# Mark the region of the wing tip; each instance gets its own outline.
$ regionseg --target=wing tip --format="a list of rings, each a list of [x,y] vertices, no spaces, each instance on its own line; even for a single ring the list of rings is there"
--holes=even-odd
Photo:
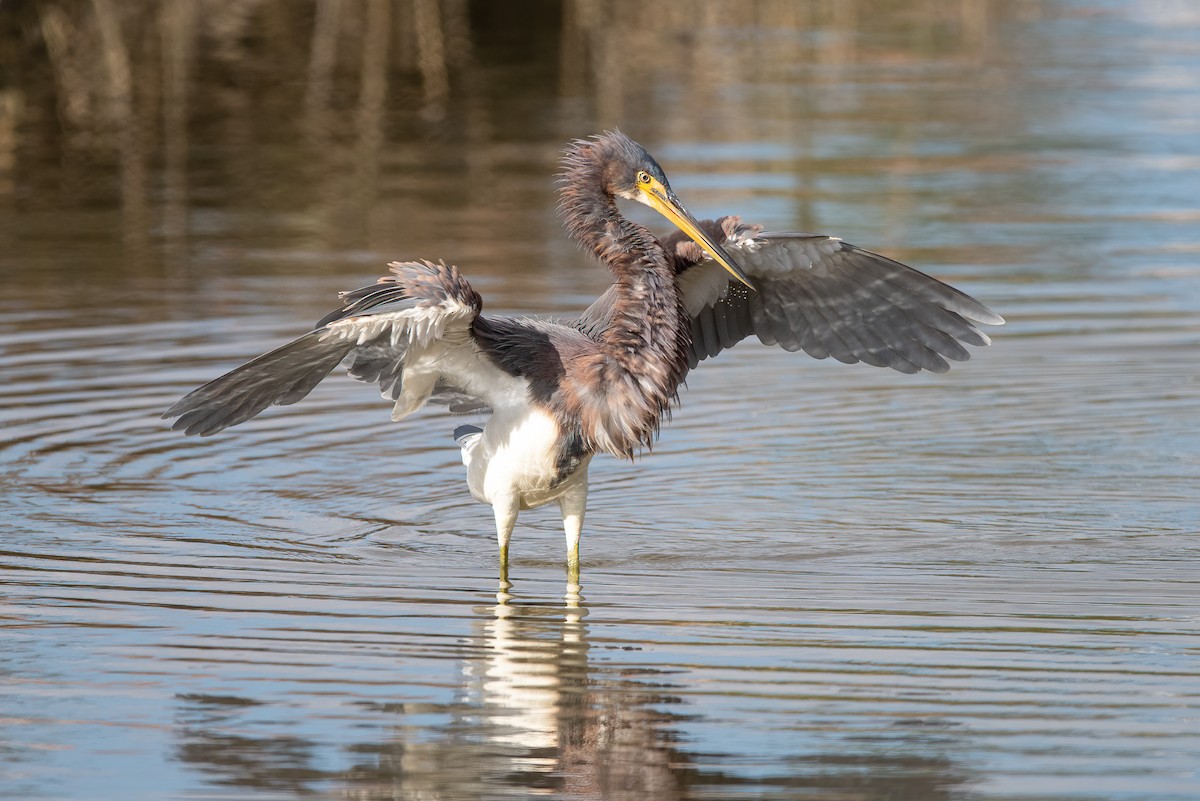
[[[973,309],[970,317],[973,321],[987,325],[1002,326],[1006,324],[1006,319],[1002,316],[994,312],[982,304],[978,304],[978,309]]]

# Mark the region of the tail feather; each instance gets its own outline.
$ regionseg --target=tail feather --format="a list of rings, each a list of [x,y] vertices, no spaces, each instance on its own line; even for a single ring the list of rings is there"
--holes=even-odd
[[[457,426],[453,432],[453,438],[461,445],[465,445],[467,440],[474,436],[482,433],[482,429],[477,426],[468,424]]]
[[[171,427],[191,435],[207,436],[252,418],[271,405],[287,405],[301,400],[342,361],[355,346],[354,342],[335,338],[321,339],[322,331],[314,331],[259,357],[200,387],[182,398],[164,413],[163,418],[178,417]]]

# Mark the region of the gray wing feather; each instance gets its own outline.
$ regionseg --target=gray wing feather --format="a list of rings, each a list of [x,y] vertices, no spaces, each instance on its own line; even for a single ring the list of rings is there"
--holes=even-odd
[[[982,346],[990,341],[975,324],[1001,325],[1004,320],[968,295],[906,265],[830,237],[806,234],[759,233],[756,227],[743,225],[734,217],[706,224],[721,233],[720,242],[754,281],[758,291],[751,291],[727,278],[721,267],[688,242],[672,236],[663,242],[673,252],[686,305],[693,318],[693,366],[754,333],[766,344],[776,344],[790,351],[801,350],[816,358],[833,358],[846,363],[863,362],[908,373],[947,371],[950,361],[963,361],[971,356],[963,344]],[[605,314],[606,307],[598,303],[584,316],[593,326]]]
[[[317,323],[316,327],[321,328],[339,320],[366,315],[377,315],[410,310],[416,308],[421,301],[406,294],[407,287],[403,284],[385,283],[379,283],[347,292],[339,293],[339,298],[343,303],[341,308],[328,314]]]
[[[164,418],[178,417],[172,427],[191,435],[207,436],[252,418],[271,405],[286,405],[300,401],[347,356],[350,375],[365,382],[378,382],[384,396],[394,401],[400,397],[410,332],[419,337],[428,337],[439,320],[455,319],[460,327],[477,315],[482,305],[479,297],[455,267],[427,262],[392,263],[392,274],[369,286],[341,294],[342,307],[320,320],[314,330],[281,347],[259,357],[187,394],[163,414]],[[480,400],[446,384],[439,384],[452,408],[486,409]]]
[[[689,367],[694,369],[701,359],[732,347],[745,338],[755,333],[751,312],[750,292],[740,285],[731,286],[723,302],[701,308],[692,318],[692,338],[693,346],[689,354]],[[767,344],[777,344],[768,332],[760,332],[760,339]]]
[[[403,389],[403,374],[406,345],[403,341],[393,344],[392,338],[389,334],[380,336],[353,349],[347,368],[349,375],[365,383],[378,383],[383,397],[394,401],[398,399]]]
[[[321,331],[314,331],[255,359],[189,393],[163,414],[165,418],[178,417],[171,427],[191,435],[207,436],[250,419],[273,404],[284,405],[294,403],[304,397],[341,362],[353,345],[338,341],[321,341]]]
[[[479,413],[490,414],[492,410],[491,406],[484,400],[440,380],[436,385],[430,398],[431,402],[446,406],[448,411],[453,414],[470,414]]]
[[[600,295],[573,325],[587,336],[595,337],[611,322],[617,297],[615,286],[610,286],[605,292]]]

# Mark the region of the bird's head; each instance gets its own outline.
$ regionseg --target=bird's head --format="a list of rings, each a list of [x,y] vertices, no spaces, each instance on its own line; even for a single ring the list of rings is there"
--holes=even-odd
[[[566,155],[566,164],[588,164],[605,192],[612,196],[633,200],[653,208],[699,245],[727,271],[746,286],[755,288],[750,279],[717,241],[699,225],[696,219],[682,204],[673,191],[661,166],[642,146],[618,131],[610,131],[588,140],[578,141]]]

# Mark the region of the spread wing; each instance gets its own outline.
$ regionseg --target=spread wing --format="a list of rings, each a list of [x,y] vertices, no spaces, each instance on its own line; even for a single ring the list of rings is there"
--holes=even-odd
[[[687,310],[692,318],[691,367],[751,335],[792,352],[802,350],[817,359],[831,357],[846,363],[862,362],[907,373],[948,371],[948,360],[963,361],[971,356],[964,345],[984,346],[991,342],[976,324],[1000,325],[1003,319],[966,294],[919,271],[833,237],[807,234],[761,233],[761,227],[742,224],[736,216],[702,223],[756,284],[756,291],[741,285],[691,241],[677,232],[661,240],[674,262]],[[605,323],[611,312],[611,300],[604,296],[579,321],[584,331]]]
[[[438,392],[451,407],[485,408],[488,402],[475,387],[485,383],[474,380],[481,374],[493,369],[473,344],[471,331],[483,302],[456,267],[426,262],[390,263],[392,273],[373,285],[341,294],[342,307],[319,321],[315,329],[293,341],[251,361],[189,393],[164,413],[163,418],[178,418],[172,427],[188,434],[209,435],[252,418],[271,405],[293,404],[303,398],[342,361],[348,359],[349,374],[365,382],[378,382],[384,397],[396,402],[394,419],[413,412]]]

